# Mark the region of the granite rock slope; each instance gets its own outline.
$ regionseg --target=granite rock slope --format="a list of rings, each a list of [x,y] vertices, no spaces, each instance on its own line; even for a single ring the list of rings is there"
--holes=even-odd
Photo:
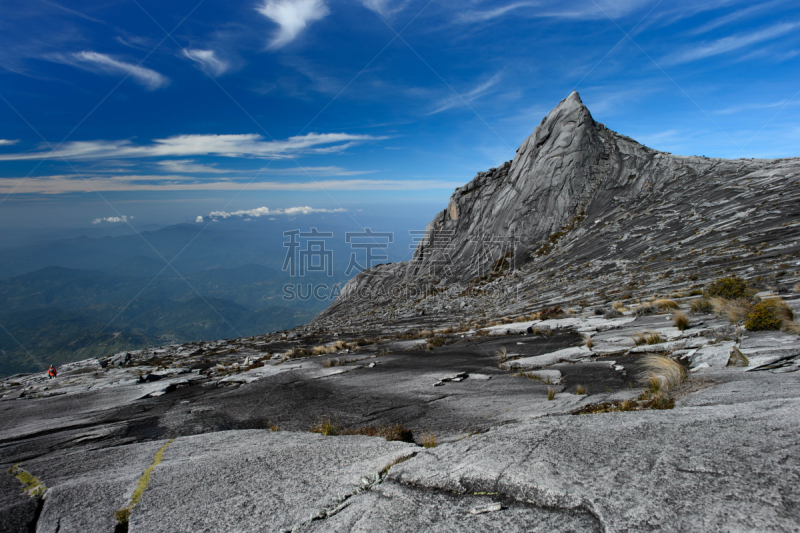
[[[519,313],[557,303],[565,305],[592,305],[629,295],[641,297],[664,291],[689,290],[729,270],[773,290],[787,289],[797,282],[800,259],[800,159],[758,160],[731,160],[677,156],[653,150],[596,122],[576,92],[560,103],[522,144],[513,160],[479,175],[454,192],[447,207],[435,217],[420,240],[412,261],[370,268],[350,281],[332,306],[310,324],[312,330],[374,323],[417,315],[445,313],[453,319],[474,315],[476,309],[495,315]]]

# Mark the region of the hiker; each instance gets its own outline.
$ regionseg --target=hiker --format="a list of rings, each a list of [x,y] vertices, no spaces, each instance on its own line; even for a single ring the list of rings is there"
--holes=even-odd
[[[56,378],[57,374],[57,372],[56,368],[52,365],[51,365],[48,371],[48,373],[49,379],[53,379]]]

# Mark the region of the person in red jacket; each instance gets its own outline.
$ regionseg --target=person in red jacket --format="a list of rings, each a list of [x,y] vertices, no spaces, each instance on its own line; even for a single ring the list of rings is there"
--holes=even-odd
[[[48,371],[48,373],[49,379],[53,379],[56,378],[57,374],[57,372],[56,368],[52,365],[51,365]]]

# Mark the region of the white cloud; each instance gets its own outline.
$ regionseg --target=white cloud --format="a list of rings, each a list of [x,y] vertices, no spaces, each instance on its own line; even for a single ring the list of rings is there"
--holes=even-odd
[[[496,85],[500,80],[500,74],[496,74],[491,78],[484,82],[460,97],[455,95],[450,96],[439,102],[436,109],[428,114],[430,115],[439,113],[446,110],[463,105],[464,105],[464,102],[469,103],[488,93],[490,89]]]
[[[12,140],[4,139],[0,139],[0,146],[6,146],[15,144],[19,141],[17,140]]]
[[[712,42],[704,43],[699,46],[691,46],[673,54],[669,55],[662,59],[662,63],[666,65],[677,65],[711,57],[733,51],[766,41],[772,40],[795,30],[800,24],[796,23],[781,23],[753,33],[734,35],[722,38]]]
[[[265,0],[264,4],[256,11],[278,24],[279,28],[270,44],[270,48],[280,48],[293,40],[311,23],[321,19],[328,15],[330,11],[323,0]]]
[[[383,140],[387,138],[368,135],[355,135],[343,133],[328,133],[324,134],[310,133],[303,136],[296,136],[280,141],[267,141],[259,134],[229,134],[223,135],[209,134],[179,135],[161,139],[155,139],[150,145],[136,145],[127,140],[115,141],[75,141],[66,143],[56,151],[48,150],[43,145],[38,152],[32,152],[0,155],[0,160],[64,159],[71,160],[89,160],[113,158],[172,157],[211,155],[230,157],[289,158],[302,154],[322,154],[339,152],[356,144],[369,141]]]
[[[194,174],[218,174],[234,172],[235,171],[220,169],[212,165],[205,165],[197,163],[191,159],[187,159],[185,160],[168,160],[158,161],[156,164],[166,172]]]
[[[463,181],[417,180],[372,180],[362,179],[340,180],[325,180],[294,182],[274,182],[268,181],[248,183],[247,181],[194,181],[184,177],[165,179],[160,176],[134,176],[88,177],[81,179],[73,175],[58,175],[38,177],[0,178],[0,194],[53,194],[76,193],[149,191],[240,191],[245,189],[249,191],[286,191],[309,192],[336,191],[408,191],[431,190],[452,190],[463,185]]]
[[[187,49],[183,49],[184,56],[198,64],[202,69],[215,77],[220,76],[228,70],[229,66],[227,62],[216,57],[214,50]]]
[[[395,2],[392,0],[362,0],[362,4],[367,8],[377,13],[386,18],[388,18],[405,9],[409,4],[411,0],[403,0],[399,2]]]
[[[123,223],[123,222],[127,223],[128,217],[123,215],[124,216],[118,216],[101,218],[97,218],[92,221],[92,224],[99,224],[103,222],[112,223]]]
[[[294,207],[283,209],[270,209],[266,207],[261,207],[248,210],[240,210],[231,212],[219,211],[214,211],[209,214],[209,217],[216,218],[240,217],[244,216],[256,218],[264,216],[275,215],[305,215],[315,213],[334,213],[345,212],[347,209],[339,208],[335,209],[313,208],[305,206],[303,207]]]
[[[194,221],[197,223],[203,223],[204,221],[204,220],[203,216],[197,216],[196,220]]]
[[[165,86],[169,83],[169,79],[155,71],[141,66],[116,60],[105,54],[85,51],[73,54],[73,56],[78,62],[78,66],[83,65],[95,70],[116,74],[123,73],[128,75],[149,90],[154,90]]]

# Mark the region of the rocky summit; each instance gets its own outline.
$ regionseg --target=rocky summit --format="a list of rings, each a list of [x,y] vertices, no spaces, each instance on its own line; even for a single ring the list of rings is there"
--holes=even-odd
[[[271,531],[800,531],[800,279],[800,160],[730,160],[677,156],[652,150],[596,122],[575,92],[549,113],[508,163],[479,174],[456,193],[423,232],[411,261],[374,267],[353,277],[330,308],[304,327],[252,337],[166,346],[113,354],[64,365],[55,380],[41,374],[15,375],[0,381],[0,531],[74,532]]]

